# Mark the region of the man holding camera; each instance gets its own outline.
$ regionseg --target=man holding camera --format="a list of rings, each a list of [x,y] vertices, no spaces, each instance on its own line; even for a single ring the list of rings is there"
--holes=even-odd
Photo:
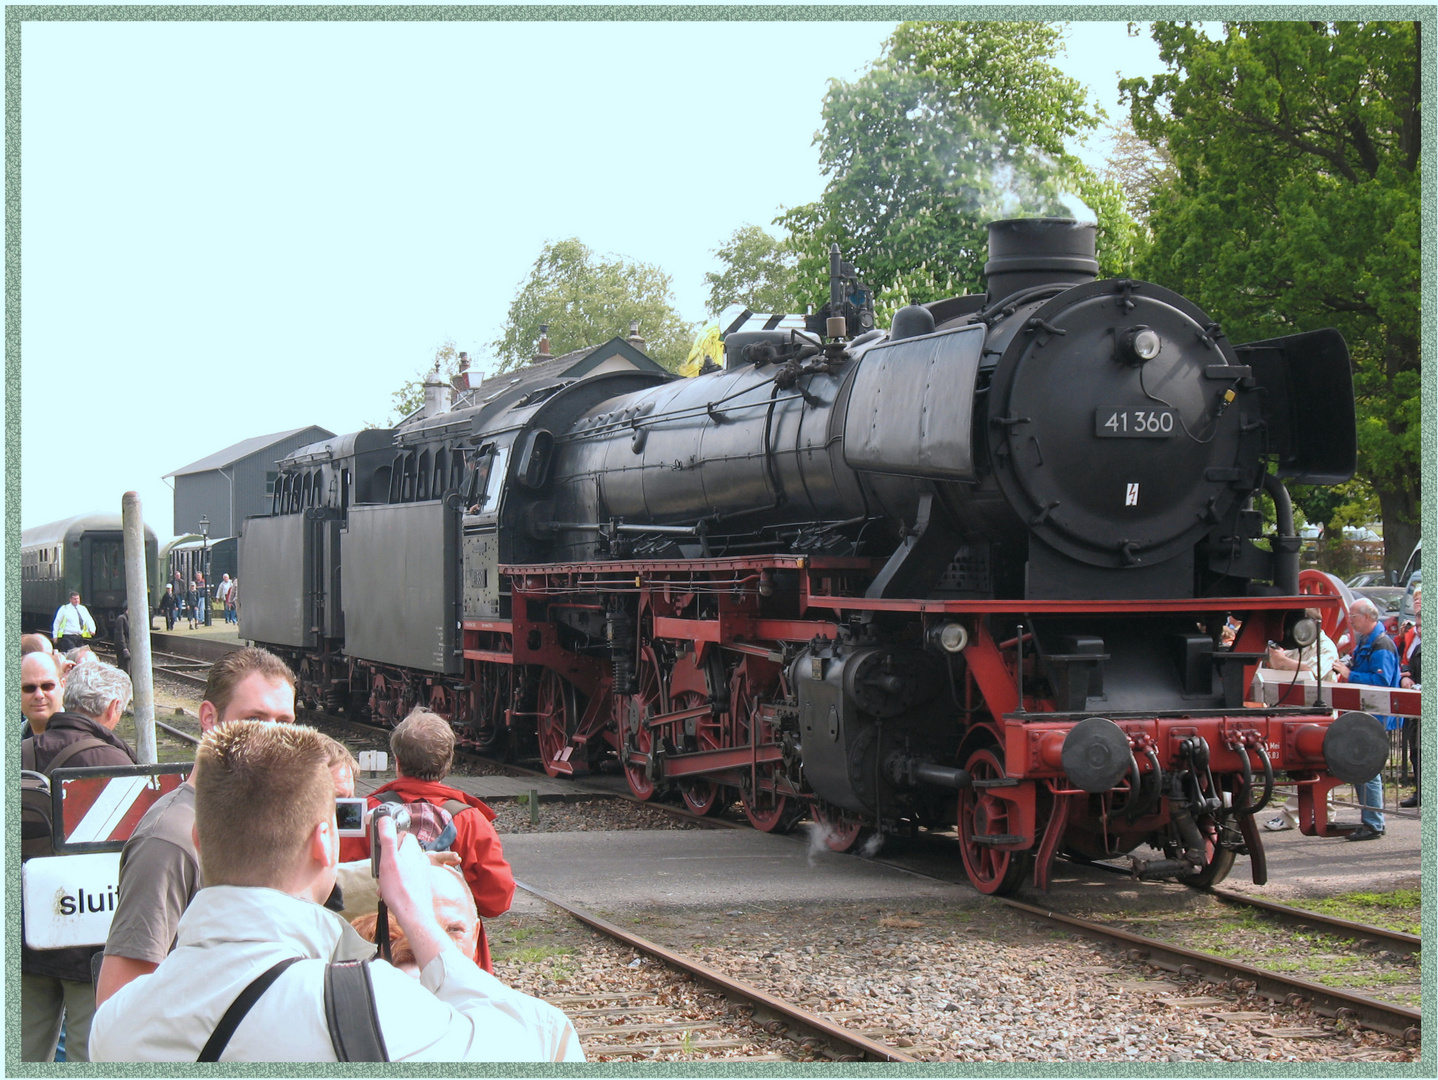
[[[258,993],[232,1028],[217,1061],[341,1061],[326,1010],[324,983],[330,961],[363,960],[373,951],[341,918],[321,906],[335,884],[338,857],[335,792],[322,735],[305,727],[238,721],[214,727],[202,740],[194,772],[196,838],[206,885],[181,918],[176,950],[152,973],[123,988],[99,1008],[92,1030],[93,1057],[100,1060],[197,1061],[235,1002],[281,961],[298,958]],[[397,1061],[584,1060],[574,1028],[560,1011],[505,986],[462,955],[435,918],[428,863],[411,836],[397,837],[391,817],[377,820],[380,892],[414,952],[421,974],[418,982],[379,960],[366,966],[382,1059]]]
[[[512,869],[504,857],[501,842],[491,823],[496,814],[485,803],[468,793],[443,783],[453,764],[455,741],[453,728],[442,716],[417,707],[391,733],[390,744],[395,760],[397,779],[377,789],[369,798],[370,807],[395,799],[408,804],[424,802],[446,809],[452,816],[456,834],[449,850],[458,855],[460,869],[471,891],[480,917],[496,918],[510,908],[515,887]],[[480,923],[476,956],[482,969],[493,972],[487,937]],[[346,840],[343,850],[346,860],[367,854],[363,840]]]

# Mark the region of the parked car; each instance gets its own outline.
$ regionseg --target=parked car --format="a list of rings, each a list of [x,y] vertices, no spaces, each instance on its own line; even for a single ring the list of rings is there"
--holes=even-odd
[[[1415,591],[1421,584],[1422,579],[1421,566],[1421,539],[1415,547],[1405,567],[1400,581],[1406,583],[1405,593],[1402,599],[1400,621],[1414,621],[1414,613],[1413,596]]]
[[[1367,571],[1355,575],[1344,583],[1351,589],[1361,589],[1371,587],[1382,587],[1390,585],[1386,574],[1381,570]]]
[[[1400,621],[1405,622],[1416,621],[1414,606],[1414,593],[1421,586],[1422,578],[1422,569],[1416,569],[1411,575],[1407,586],[1400,601]]]

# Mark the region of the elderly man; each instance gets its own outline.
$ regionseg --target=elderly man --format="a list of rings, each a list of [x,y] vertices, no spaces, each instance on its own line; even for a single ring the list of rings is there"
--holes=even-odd
[[[96,624],[87,607],[80,602],[81,598],[79,592],[72,592],[66,604],[57,609],[52,628],[52,636],[59,651],[68,651],[84,644],[84,639],[91,637],[96,633]]]
[[[1322,614],[1317,608],[1306,608],[1301,616],[1312,621],[1319,627],[1317,640],[1309,645],[1292,650],[1272,645],[1267,651],[1265,666],[1273,669],[1290,671],[1301,669],[1315,675],[1321,681],[1329,677],[1338,655],[1336,646],[1321,627]],[[1294,619],[1284,619],[1287,636],[1292,637]]]
[[[21,666],[21,711],[25,721],[21,737],[43,733],[50,718],[62,710],[63,676],[59,666],[61,660],[53,653],[37,651],[23,655]]]
[[[371,808],[390,797],[406,803],[427,802],[444,808],[452,815],[457,836],[449,848],[459,856],[461,870],[468,883],[480,917],[495,918],[509,909],[515,886],[512,870],[504,857],[500,840],[492,825],[496,813],[482,801],[461,790],[441,783],[452,767],[455,742],[454,731],[444,717],[417,707],[392,732],[390,741],[398,779],[377,789],[369,798]],[[488,943],[481,922],[478,934],[477,960],[482,968],[492,972]],[[345,844],[345,858],[354,858],[367,853],[364,839]]]
[[[236,1000],[281,962],[293,961],[252,1000],[213,1059],[227,1061],[338,1061],[337,1041],[327,1019],[324,984],[328,962],[367,959],[373,951],[343,920],[320,905],[336,883],[338,844],[333,785],[322,735],[306,727],[240,721],[219,725],[203,738],[195,768],[195,829],[206,885],[182,918],[177,949],[152,973],[127,986],[99,1008],[93,1028],[95,1055],[102,1060],[196,1061]],[[412,836],[399,838],[387,817],[379,823],[380,891],[414,952],[421,974],[418,983],[380,960],[369,964],[370,1008],[383,1060],[397,1061],[583,1061],[573,1027],[558,1009],[506,987],[465,957],[435,918],[428,865]]]
[[[50,715],[43,731],[22,743],[22,767],[48,774],[55,768],[128,766],[136,763],[133,750],[113,732],[133,694],[129,677],[114,667],[92,660],[74,667],[65,683],[64,710]],[[53,1061],[63,1021],[66,1027],[66,1060],[89,1061],[89,1034],[96,1003],[91,977],[91,959],[99,949],[84,947],[34,951],[22,945],[22,1061]],[[24,659],[47,656],[39,652]]]
[[[1384,631],[1381,616],[1371,599],[1361,598],[1349,607],[1349,621],[1353,631],[1355,646],[1347,662],[1335,662],[1334,671],[1339,680],[1378,686],[1395,687],[1400,686],[1400,667],[1397,648]],[[1383,785],[1381,773],[1365,783],[1354,785],[1362,808],[1360,825],[1346,836],[1347,840],[1361,841],[1375,839],[1384,835],[1385,829]],[[1389,730],[1396,730],[1399,721],[1394,716],[1378,716]]]

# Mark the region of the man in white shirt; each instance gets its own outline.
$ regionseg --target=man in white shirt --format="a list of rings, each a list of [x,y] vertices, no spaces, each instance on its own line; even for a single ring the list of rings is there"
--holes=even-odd
[[[67,603],[58,609],[53,622],[52,633],[56,649],[63,652],[82,646],[86,638],[94,637],[96,630],[96,624],[88,609],[80,602],[81,598],[79,592],[72,592]]]
[[[153,973],[134,980],[100,1006],[91,1029],[92,1060],[196,1061],[236,999],[278,962],[297,957],[258,997],[233,1029],[217,1061],[337,1061],[336,1039],[326,1017],[324,982],[327,963],[367,958],[373,950],[342,919],[322,906],[335,884],[339,847],[334,803],[335,789],[323,736],[308,727],[239,720],[214,727],[202,740],[195,769],[195,833],[205,884],[180,921],[177,948]],[[428,863],[412,836],[396,837],[392,820],[384,817],[378,827],[380,893],[409,942],[421,973],[418,982],[381,960],[367,965],[373,1011],[384,1061],[583,1061],[573,1024],[559,1010],[504,985],[463,955],[435,916]]]
[[[1273,669],[1292,671],[1300,669],[1316,675],[1320,682],[1331,677],[1333,667],[1339,658],[1336,646],[1321,628],[1321,612],[1315,608],[1304,609],[1303,615],[1319,626],[1318,637],[1314,643],[1295,650],[1273,647],[1268,649],[1265,666]]]
[[[227,573],[222,575],[222,579],[216,590],[216,597],[224,612],[227,624],[232,621],[232,612],[228,604],[228,600],[232,585],[230,577]]]

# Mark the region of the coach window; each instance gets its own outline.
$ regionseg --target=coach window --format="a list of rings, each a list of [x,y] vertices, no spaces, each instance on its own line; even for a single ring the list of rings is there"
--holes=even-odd
[[[448,465],[448,456],[445,447],[440,447],[435,451],[433,465],[432,477],[431,498],[439,498],[443,495]]]
[[[415,499],[419,501],[428,499],[430,495],[431,457],[429,450],[425,450],[419,454],[416,473]]]

